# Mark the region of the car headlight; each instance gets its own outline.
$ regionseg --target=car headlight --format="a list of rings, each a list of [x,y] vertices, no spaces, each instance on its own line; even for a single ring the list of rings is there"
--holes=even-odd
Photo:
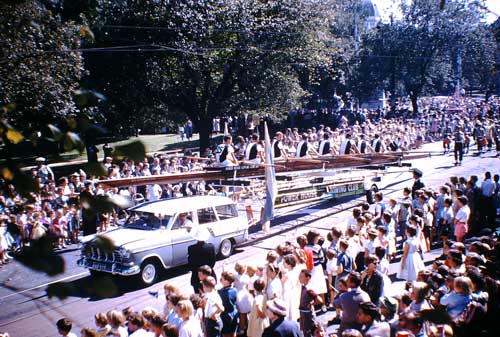
[[[125,248],[124,249],[123,247],[119,249],[119,251],[120,255],[124,258],[129,258],[131,254],[131,252]]]

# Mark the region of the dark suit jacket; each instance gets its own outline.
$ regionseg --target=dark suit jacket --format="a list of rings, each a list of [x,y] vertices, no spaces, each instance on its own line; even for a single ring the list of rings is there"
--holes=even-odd
[[[415,193],[416,191],[425,187],[425,185],[419,178],[415,180],[413,185],[412,186],[412,198],[415,198]]]
[[[215,248],[213,244],[205,242],[199,242],[195,244],[188,247],[188,263],[192,272],[191,277],[191,284],[196,292],[198,292],[199,282],[198,275],[197,271],[198,267],[205,265],[211,266],[212,271],[216,261]],[[215,277],[215,273],[213,276]]]
[[[272,322],[270,326],[266,328],[263,332],[262,337],[299,337],[299,328],[297,323],[283,318],[280,318]]]
[[[361,289],[367,292],[370,297],[371,302],[378,306],[380,296],[381,297],[384,285],[383,277],[381,273],[376,270],[370,278],[366,277],[362,280]]]

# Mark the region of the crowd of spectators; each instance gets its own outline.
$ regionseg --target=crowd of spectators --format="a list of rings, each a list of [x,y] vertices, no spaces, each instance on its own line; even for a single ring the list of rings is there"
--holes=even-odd
[[[106,187],[102,180],[196,171],[218,164],[217,148],[209,149],[202,156],[189,152],[181,156],[157,154],[140,162],[125,160],[114,162],[112,158],[112,147],[105,143],[103,150],[104,154],[103,164],[108,174],[104,177],[88,176],[82,169],[67,176],[56,177],[43,158],[37,158],[37,166],[31,169],[31,174],[39,187],[39,191],[31,193],[34,201],[28,201],[22,198],[14,185],[0,180],[0,263],[7,263],[12,255],[8,251],[19,249],[47,233],[57,237],[56,248],[63,248],[68,244],[76,242],[82,220],[79,198],[82,192],[92,195],[110,195],[119,194],[132,197],[136,202],[191,195],[217,193],[205,181],[197,181],[175,184],[155,184],[117,189]],[[288,157],[301,156],[300,146],[306,143],[307,152],[323,155],[345,153],[347,140],[351,144],[349,152],[391,152],[418,148],[425,142],[442,139],[445,153],[452,141],[463,151],[468,151],[469,145],[474,141],[479,152],[494,149],[499,150],[500,126],[494,122],[498,112],[498,100],[494,99],[487,102],[470,100],[462,102],[460,114],[450,109],[450,101],[424,102],[423,114],[401,118],[384,118],[387,112],[367,113],[362,122],[356,121],[350,125],[345,117],[335,130],[323,125],[304,129],[289,128],[277,133],[273,146],[279,141],[282,154]],[[258,161],[263,159],[256,157],[256,153],[264,151],[262,145],[256,147],[257,151],[246,151],[259,141],[259,125],[253,125],[254,134],[247,137],[235,136],[234,156],[237,161]],[[118,224],[118,214],[114,212],[98,215],[89,233],[107,230],[111,224]],[[456,162],[461,163],[463,153],[456,153]],[[240,131],[233,122],[230,128],[234,133]],[[458,129],[458,135],[453,134]]]
[[[335,336],[391,337],[396,336],[498,336],[500,330],[494,319],[500,312],[500,244],[498,237],[496,217],[488,219],[489,206],[483,201],[491,197],[493,207],[499,207],[500,183],[491,181],[491,173],[485,172],[482,179],[451,177],[450,182],[433,189],[422,182],[422,172],[415,170],[413,185],[403,189],[399,198],[386,200],[380,192],[375,205],[365,204],[352,210],[352,216],[343,223],[334,225],[325,237],[313,228],[292,242],[284,242],[266,254],[265,259],[247,264],[240,261],[217,276],[209,265],[197,268],[198,283],[194,284],[191,292],[184,292],[169,282],[164,284],[164,308],[145,308],[137,312],[132,307],[95,314],[95,327],[82,329],[81,336],[157,336],[171,337],[232,336],[264,337],[273,336],[325,336],[326,327],[317,317],[330,310],[334,317],[327,325],[337,326]],[[57,324],[61,336],[70,336],[71,322],[62,318]],[[429,260],[430,264],[425,267],[423,259],[431,248],[442,249],[442,254]],[[406,281],[403,287],[397,286],[397,281]],[[488,195],[492,185],[494,194]],[[466,192],[471,184],[473,191]]]

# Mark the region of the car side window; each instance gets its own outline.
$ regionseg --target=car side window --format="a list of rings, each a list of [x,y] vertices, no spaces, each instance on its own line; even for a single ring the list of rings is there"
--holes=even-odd
[[[176,218],[172,226],[171,230],[174,230],[182,228],[191,229],[192,225],[192,213],[190,212],[186,212],[184,213],[179,213]]]
[[[235,205],[227,204],[229,205],[225,205],[217,206],[215,207],[219,220],[224,220],[236,217],[238,216],[237,212],[234,206]]]
[[[198,209],[197,213],[198,215],[198,221],[200,225],[203,224],[215,222],[217,220],[215,214],[214,209],[211,207],[208,208]]]

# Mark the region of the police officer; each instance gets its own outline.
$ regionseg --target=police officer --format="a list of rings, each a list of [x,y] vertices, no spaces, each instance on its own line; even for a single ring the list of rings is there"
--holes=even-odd
[[[198,277],[198,268],[202,266],[207,265],[211,267],[213,276],[215,277],[213,270],[216,260],[215,252],[215,248],[213,244],[208,242],[210,234],[206,228],[198,227],[192,230],[192,234],[193,238],[197,241],[195,244],[188,247],[188,264],[191,270],[191,284],[193,288],[196,293],[200,293],[200,281]]]

